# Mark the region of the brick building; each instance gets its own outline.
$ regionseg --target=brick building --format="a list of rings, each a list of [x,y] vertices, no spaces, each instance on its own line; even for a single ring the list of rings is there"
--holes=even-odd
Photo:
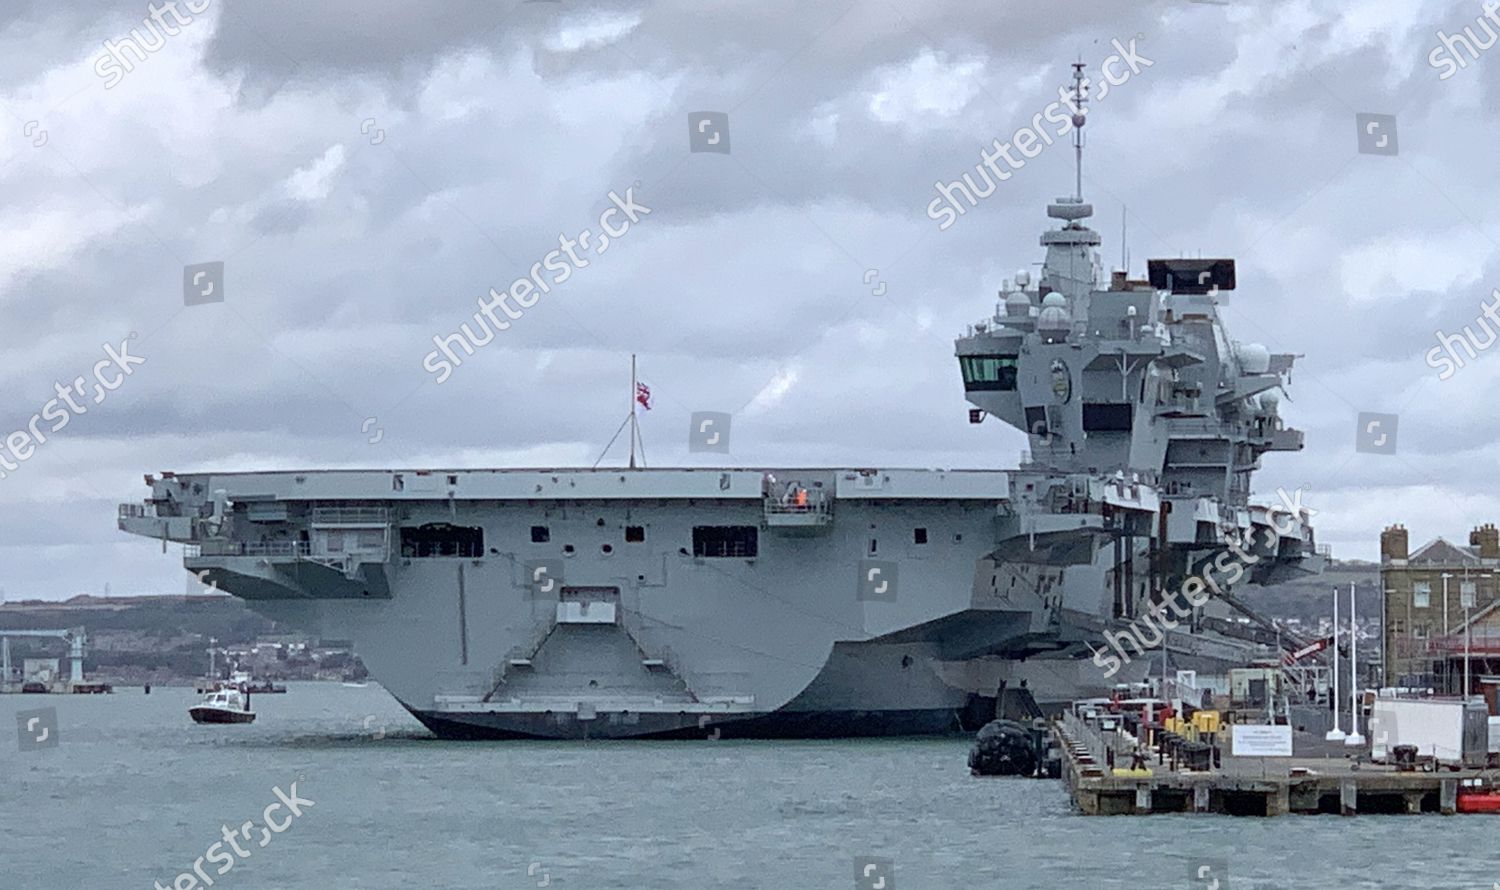
[[[1439,537],[1410,552],[1407,528],[1397,523],[1381,533],[1382,620],[1384,651],[1384,685],[1432,687],[1442,693],[1459,694],[1463,684],[1466,634],[1468,638],[1472,690],[1478,692],[1478,677],[1500,673],[1500,529],[1490,523],[1471,530],[1468,546],[1457,545]]]

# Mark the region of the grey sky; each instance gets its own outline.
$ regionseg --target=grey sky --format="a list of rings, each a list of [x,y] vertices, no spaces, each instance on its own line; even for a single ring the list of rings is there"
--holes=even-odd
[[[1119,263],[1121,205],[1128,205],[1131,264],[1186,253],[1237,257],[1240,285],[1226,310],[1232,336],[1301,355],[1283,416],[1308,433],[1304,453],[1269,456],[1255,486],[1262,496],[1299,485],[1335,555],[1373,559],[1380,527],[1404,520],[1418,541],[1498,519],[1496,419],[1488,404],[1500,367],[1487,353],[1445,382],[1423,361],[1436,332],[1471,326],[1496,284],[1493,155],[1500,49],[1445,79],[1427,62],[1439,29],[1453,34],[1483,15],[1479,2],[1364,0],[1209,3],[760,3],[214,2],[109,89],[95,67],[104,43],[143,29],[145,2],[9,2],[0,18],[0,436],[18,428],[126,336],[147,362],[0,483],[0,587],[8,599],[183,590],[179,557],[114,530],[115,504],[141,498],[143,472],[296,467],[591,464],[625,412],[630,352],[657,399],[642,428],[653,465],[717,463],[685,447],[689,411],[736,411],[732,463],[1005,467],[1015,464],[1025,437],[994,422],[969,426],[951,340],[991,310],[1000,279],[1039,261],[1044,203],[1071,190],[1071,151],[1053,145],[945,232],[924,215],[936,181],[959,178],[995,136],[1006,138],[1052,101],[1078,57],[1095,70],[1119,37],[1154,62],[1093,108],[1084,189],[1097,208],[1106,267]],[[507,286],[636,183],[636,198],[653,211],[438,386],[421,366],[435,335],[456,331],[490,287]],[[1356,412],[1400,413],[1397,455],[1355,453]],[[687,114],[727,111],[733,152],[689,154]],[[223,260],[225,302],[183,307],[183,266]],[[1400,155],[1358,154],[1355,113],[1396,114]],[[862,279],[875,268],[885,293]]]

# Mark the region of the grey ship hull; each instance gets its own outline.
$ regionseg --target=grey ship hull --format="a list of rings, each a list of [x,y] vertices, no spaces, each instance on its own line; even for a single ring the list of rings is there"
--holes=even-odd
[[[901,678],[873,673],[881,662],[894,659],[897,664],[912,648],[860,644],[838,645],[810,690],[775,712],[712,720],[682,712],[642,713],[597,710],[593,719],[580,719],[577,710],[560,710],[550,713],[496,712],[463,716],[408,708],[414,716],[438,737],[459,739],[598,738],[718,739],[833,738],[933,735],[956,733],[988,719],[993,714],[993,699],[986,714],[981,699],[931,681],[929,690],[912,690],[909,681],[899,695],[879,695],[880,688]],[[862,677],[859,685],[833,690],[826,678],[853,672]]]
[[[1036,563],[995,560],[1011,498],[1012,474],[997,471],[673,470],[482,471],[422,474],[454,482],[429,489],[413,475],[392,471],[175,476],[155,482],[154,512],[127,506],[122,528],[186,543],[185,567],[278,621],[324,637],[351,640],[376,679],[436,735],[457,738],[803,737],[949,733],[990,719],[998,686],[1031,678],[1040,691],[1048,673],[1066,676],[1057,698],[1104,693],[1114,682],[1087,662],[1083,631],[1060,620],[1076,585],[1078,609],[1096,613],[1105,594],[1102,563],[1069,569],[1091,583],[1065,585],[1053,551],[1039,548]],[[479,550],[416,552],[405,537],[414,529],[478,529]],[[767,495],[767,477],[797,480],[817,494],[817,509],[788,510]],[[702,529],[753,529],[754,553],[703,552]],[[879,594],[863,589],[860,572],[872,559],[896,582]],[[544,563],[557,583],[543,592],[528,572]],[[1083,547],[1106,561],[1107,547]]]
[[[407,707],[411,714],[438,737],[450,739],[820,739],[947,735],[973,732],[996,716],[997,683],[972,690],[943,676],[954,667],[923,647],[869,643],[836,644],[827,664],[806,691],[775,712],[712,720],[681,713],[637,714],[598,711],[592,719],[582,720],[570,709],[544,714],[507,712],[464,715]],[[1047,683],[1046,669],[1029,671],[1023,662],[993,658],[989,674],[1003,675],[1010,686],[1041,678],[1046,692],[1037,705],[1050,714],[1060,711],[1075,698],[1105,696],[1113,683],[1144,678],[1146,665],[1107,681],[1096,671],[1086,672],[1083,661],[1050,659],[1056,671],[1068,675],[1065,681]],[[922,677],[921,688],[914,688],[913,675]],[[910,667],[899,667],[907,657],[912,659]]]

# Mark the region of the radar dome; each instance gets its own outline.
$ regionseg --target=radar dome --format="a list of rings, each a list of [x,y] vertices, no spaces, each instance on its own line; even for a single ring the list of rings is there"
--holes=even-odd
[[[1043,308],[1053,308],[1066,309],[1067,305],[1067,300],[1065,296],[1058,292],[1054,291],[1049,293],[1043,298],[1042,303]]]
[[[1240,344],[1235,350],[1243,371],[1248,374],[1266,374],[1269,368],[1270,356],[1268,349],[1264,345],[1256,343]]]
[[[1006,314],[1013,316],[1024,316],[1029,314],[1032,305],[1028,296],[1024,292],[1017,291],[1009,294],[1005,300]]]
[[[1280,401],[1280,394],[1273,390],[1261,393],[1259,399],[1260,407],[1267,413],[1275,413],[1279,407]]]
[[[1015,283],[1019,288],[1024,289],[1030,284],[1030,274],[1028,270],[1023,269],[1017,271],[1015,275]]]
[[[1038,318],[1038,327],[1052,330],[1069,328],[1070,322],[1070,316],[1066,309],[1058,305],[1051,305],[1043,307]]]

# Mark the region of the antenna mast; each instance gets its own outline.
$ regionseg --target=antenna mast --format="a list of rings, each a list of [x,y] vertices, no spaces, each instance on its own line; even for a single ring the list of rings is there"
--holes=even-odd
[[[1083,127],[1086,122],[1086,110],[1084,106],[1086,99],[1086,79],[1083,74],[1084,64],[1081,60],[1072,64],[1074,71],[1074,111],[1072,122],[1074,127],[1073,140],[1075,151],[1075,199],[1082,201],[1081,181],[1082,177],[1083,135]]]

